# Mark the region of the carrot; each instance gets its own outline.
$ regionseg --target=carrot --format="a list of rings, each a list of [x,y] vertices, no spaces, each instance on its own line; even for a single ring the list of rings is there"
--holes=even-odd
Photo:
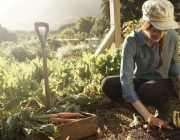
[[[37,127],[40,127],[44,125],[45,124],[37,124]]]
[[[70,136],[69,136],[65,139],[68,140],[70,139]]]
[[[55,124],[62,123],[67,123],[77,121],[79,119],[73,119],[59,118],[49,118],[48,121],[50,123],[57,123]]]
[[[84,118],[85,116],[79,113],[74,113],[65,112],[61,113],[58,113],[56,114],[58,118],[68,118],[79,117]]]

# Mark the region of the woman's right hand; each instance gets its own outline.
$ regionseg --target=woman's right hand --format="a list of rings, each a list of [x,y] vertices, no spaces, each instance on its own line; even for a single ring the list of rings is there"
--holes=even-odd
[[[160,126],[161,124],[163,129],[164,128],[172,130],[174,129],[172,127],[168,125],[168,122],[162,120],[153,116],[152,114],[148,119],[147,122],[150,124],[152,124],[158,127],[162,127]]]
[[[168,125],[168,122],[162,120],[155,117],[149,113],[149,112],[144,106],[141,102],[142,101],[138,100],[134,102],[132,102],[132,104],[136,109],[142,116],[144,119],[145,120],[150,124],[154,123],[152,124],[158,127],[163,123],[163,126],[161,127],[172,130],[173,128]]]

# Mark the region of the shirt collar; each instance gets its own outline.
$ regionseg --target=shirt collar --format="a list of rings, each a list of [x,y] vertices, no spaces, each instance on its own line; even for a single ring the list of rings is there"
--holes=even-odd
[[[141,27],[140,29],[134,31],[138,34],[137,35],[140,47],[141,46],[142,46],[146,44],[146,42],[143,35]]]

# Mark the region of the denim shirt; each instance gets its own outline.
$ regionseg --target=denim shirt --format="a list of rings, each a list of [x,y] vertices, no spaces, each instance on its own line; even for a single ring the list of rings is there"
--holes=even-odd
[[[159,50],[159,45],[157,42],[153,47],[149,47],[146,43],[141,29],[137,29],[139,30],[135,30],[125,38],[123,45],[122,52],[121,65],[120,74],[120,78],[123,96],[124,100],[127,102],[133,102],[140,99],[139,98],[134,88],[133,79],[134,76],[140,78],[150,80],[166,79],[170,77],[177,77],[180,73],[180,66],[178,63],[178,32],[172,29],[168,30],[168,32],[164,37],[163,49],[161,54],[162,54],[164,64],[158,69],[155,69],[159,62],[159,55],[158,48]]]

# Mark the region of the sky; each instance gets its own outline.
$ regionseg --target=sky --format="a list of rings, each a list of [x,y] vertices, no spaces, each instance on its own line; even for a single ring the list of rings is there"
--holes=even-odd
[[[1,4],[0,9],[0,16],[5,12],[10,9],[10,8],[14,6],[14,4],[19,0],[0,0],[0,6]]]
[[[10,30],[14,30],[16,29],[18,25],[21,26],[23,26],[19,24],[21,23],[23,23],[23,21],[26,21],[31,19],[31,16],[35,16],[34,15],[35,10],[33,8],[37,7],[32,5],[35,3],[35,0],[0,0],[0,22],[1,26],[6,28]],[[31,22],[30,24],[32,24]]]
[[[82,11],[87,9],[87,12],[93,13],[93,10],[96,11],[92,8],[96,7],[99,9],[101,0],[0,0],[0,22],[1,26],[6,28],[9,30],[33,30],[34,28],[34,23],[39,21],[44,22],[48,22],[50,25],[52,29],[54,29],[62,25],[60,24],[68,21],[71,22],[78,18],[76,17],[78,16],[82,16],[82,14],[86,12]],[[91,5],[92,3],[93,1],[93,5]],[[68,15],[64,14],[68,13]]]
[[[13,6],[17,1],[18,0],[0,0],[1,7],[0,10],[0,15]]]
[[[9,0],[0,0],[0,23],[3,28],[4,26],[8,28],[12,27],[13,30],[13,25],[16,26],[19,24],[29,20],[29,21],[36,16],[35,13],[35,12],[39,12],[38,7],[37,8],[36,4],[38,5],[42,0]]]

